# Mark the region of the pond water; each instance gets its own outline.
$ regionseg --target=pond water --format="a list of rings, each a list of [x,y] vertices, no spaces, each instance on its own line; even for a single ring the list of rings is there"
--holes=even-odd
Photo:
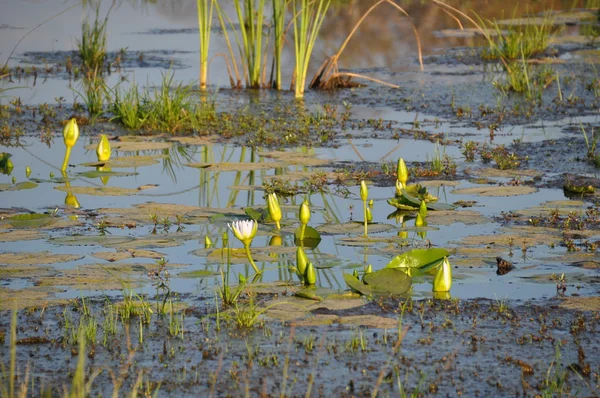
[[[145,249],[156,251],[172,264],[170,285],[175,292],[213,295],[223,259],[203,248],[206,235],[219,247],[228,222],[244,216],[243,208],[265,207],[263,184],[276,178],[296,178],[299,173],[342,170],[350,162],[365,161],[379,171],[402,157],[410,164],[425,164],[438,150],[453,159],[460,171],[470,169],[457,145],[438,146],[430,141],[384,136],[373,137],[370,129],[353,128],[331,146],[312,148],[286,148],[288,152],[323,161],[322,165],[310,166],[272,157],[271,150],[210,141],[194,143],[161,138],[151,142],[165,143],[160,149],[113,151],[113,157],[147,156],[150,164],[111,168],[125,174],[99,177],[78,174],[95,169],[83,164],[96,161],[94,148],[96,137],[86,136],[86,127],[82,127],[82,136],[72,152],[67,183],[60,177],[63,149],[60,137],[50,147],[40,141],[35,131],[28,132],[20,147],[0,148],[12,154],[13,172],[0,176],[2,207],[41,212],[57,211],[52,222],[64,222],[64,227],[48,226],[38,239],[0,241],[0,253],[44,252],[77,255],[76,259],[52,263],[43,270],[52,280],[43,276],[0,278],[2,287],[14,290],[52,285],[51,297],[68,298],[88,294],[121,294],[122,288],[113,283],[93,285],[68,283],[62,277],[74,278],[78,274],[62,272],[81,270],[82,280],[88,277],[85,265],[144,264],[151,270],[156,258],[132,257],[112,262],[93,256],[98,253]],[[539,299],[556,295],[556,284],[550,275],[566,273],[577,285],[577,294],[593,294],[596,269],[574,268],[569,263],[596,258],[593,252],[567,258],[560,231],[545,231],[547,235],[538,238],[532,230],[504,225],[505,214],[525,213],[532,217],[559,207],[566,214],[563,189],[542,188],[515,194],[503,192],[489,196],[481,191],[495,182],[532,181],[534,174],[486,174],[485,168],[458,180],[433,183],[428,189],[444,203],[475,202],[473,206],[436,219],[434,211],[425,236],[419,236],[415,230],[390,215],[395,209],[386,202],[394,195],[394,187],[370,186],[369,197],[374,200],[372,233],[375,242],[345,239],[361,235],[361,202],[356,181],[348,181],[348,195],[317,193],[309,196],[312,210],[311,226],[324,231],[335,225],[338,232],[322,232],[322,242],[308,253],[318,267],[318,285],[336,290],[347,289],[342,274],[370,264],[380,270],[396,255],[412,247],[443,247],[453,251],[454,281],[451,296],[460,298]],[[194,81],[198,72],[198,42],[194,2],[131,2],[124,2],[111,10],[108,27],[109,52],[126,48],[126,54],[139,60],[106,81],[113,88],[123,77],[150,86],[160,84],[163,73],[171,66],[178,81]],[[410,25],[403,19],[377,37],[377,20],[386,14],[380,10],[350,46],[339,63],[399,83],[419,75]],[[8,65],[59,64],[76,48],[82,16],[90,11],[67,1],[60,6],[67,10],[24,38]],[[287,268],[295,263],[294,231],[297,226],[297,210],[305,195],[298,195],[285,202],[281,245],[269,246],[275,233],[272,224],[261,225],[252,246],[265,282],[296,280]],[[352,108],[349,120],[383,119],[401,128],[414,126],[417,121],[428,135],[441,133],[449,140],[464,138],[478,142],[489,141],[489,132],[437,116],[385,107],[358,105]],[[56,3],[19,1],[4,9],[0,18],[0,52],[5,58],[23,35],[40,22],[57,14]],[[18,96],[26,104],[55,103],[60,96],[70,103],[78,100],[77,84],[62,72],[38,77],[34,86],[32,78],[2,83],[6,96]],[[447,48],[472,44],[478,39],[441,37],[440,30],[455,27],[452,20],[434,7],[411,1],[406,7],[417,23],[426,56]],[[535,121],[506,130],[494,138],[494,144],[531,143],[568,137],[565,126],[597,122],[597,115],[551,121]],[[364,11],[361,6],[335,8],[338,17],[324,27],[314,58],[321,59],[335,51],[347,31]],[[252,95],[225,90],[229,77],[217,57],[209,77],[220,112],[249,105]],[[499,9],[512,9],[512,2],[489,2],[481,6],[482,16],[499,16]],[[496,256],[512,260],[518,269],[504,276],[496,275]],[[431,279],[415,279],[414,297],[431,297]],[[193,163],[220,164],[224,162],[245,163],[230,170],[190,167]],[[317,109],[336,94],[311,94],[309,106]],[[284,57],[285,79],[291,80],[292,48],[288,45]],[[153,293],[145,273],[137,272],[137,289]],[[216,29],[212,55],[222,52],[225,46],[222,34]],[[589,203],[572,201],[567,209],[581,215],[588,210]],[[28,179],[38,184],[34,189],[14,190],[13,175],[18,183]],[[233,265],[235,273],[250,273],[249,265],[242,261]],[[74,209],[64,204],[74,195],[81,207]],[[495,236],[514,236],[508,244],[495,242]],[[401,228],[410,232],[408,241],[396,238]],[[256,168],[252,165],[271,162],[278,166]],[[230,242],[235,249],[242,246],[230,235]],[[109,2],[102,3],[101,14],[108,12]],[[150,215],[155,214],[159,221],[155,229]],[[278,97],[266,95],[266,101],[278,102]],[[597,237],[592,233],[583,238],[593,242]],[[181,216],[181,231],[177,232],[177,216]],[[33,173],[26,178],[25,167],[29,166]],[[102,220],[110,220],[106,228],[100,227]],[[480,79],[477,74],[460,79]],[[534,3],[531,12],[542,6]]]

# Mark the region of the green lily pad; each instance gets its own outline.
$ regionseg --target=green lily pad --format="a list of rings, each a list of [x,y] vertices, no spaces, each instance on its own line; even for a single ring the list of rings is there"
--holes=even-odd
[[[178,274],[177,273],[177,277],[182,278],[201,278],[218,276],[219,274],[220,273],[214,271],[208,270],[196,270],[198,271],[194,271],[182,272]]]
[[[17,265],[32,265],[49,264],[66,262],[78,260],[84,257],[84,255],[66,254],[54,254],[45,250],[44,252],[14,252],[0,253],[0,264]]]
[[[49,225],[55,221],[56,219],[53,214],[39,213],[33,213],[29,214],[20,214],[9,218],[3,221],[9,224],[14,228],[37,228]]]
[[[304,239],[300,241],[301,227],[302,226],[298,227],[294,233],[295,241],[296,246],[302,246],[308,248],[316,248],[319,244],[321,240],[321,236],[317,230],[307,225],[304,232]]]
[[[244,210],[246,215],[252,219],[260,223],[265,223],[270,222],[272,221],[270,215],[270,214],[267,208],[259,208],[253,209],[255,208],[246,207]]]
[[[440,261],[445,257],[449,256],[450,252],[442,248],[431,248],[429,249],[414,249],[397,256],[387,264],[386,268],[408,268],[415,267],[424,268],[431,264],[435,264]]]
[[[37,188],[38,184],[32,181],[25,181],[14,184],[0,184],[0,191],[14,191],[27,190]]]
[[[242,171],[265,170],[278,168],[284,166],[284,164],[279,162],[257,162],[253,163],[245,162],[241,162],[237,163],[233,162],[224,162],[222,163],[216,162],[214,163],[192,163],[184,164],[184,166],[195,168],[206,169],[212,171]]]
[[[42,232],[35,229],[31,229],[27,230],[13,230],[9,232],[0,232],[0,242],[14,242],[21,241],[38,240],[47,238],[47,234]]]
[[[345,281],[350,288],[359,293],[363,295],[368,296],[372,295],[372,290],[370,286],[364,283],[357,278],[350,274],[345,274],[344,272],[343,276]]]
[[[410,276],[401,270],[396,268],[385,268],[381,270],[364,275],[364,282],[370,287],[373,294],[380,295],[400,295],[404,294],[410,290],[412,284]]]
[[[347,223],[328,224],[320,225],[316,230],[320,233],[326,235],[346,235],[355,233],[358,234],[364,234],[364,222],[349,222]],[[385,232],[395,227],[393,225],[378,223],[369,223],[368,226],[368,232],[372,233]]]

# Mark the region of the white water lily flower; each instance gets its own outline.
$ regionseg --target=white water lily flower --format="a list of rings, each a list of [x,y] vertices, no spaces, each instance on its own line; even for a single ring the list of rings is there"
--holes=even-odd
[[[245,245],[249,245],[256,233],[258,227],[258,223],[253,220],[242,220],[238,221],[235,221],[228,225],[228,226],[236,237],[238,239]]]

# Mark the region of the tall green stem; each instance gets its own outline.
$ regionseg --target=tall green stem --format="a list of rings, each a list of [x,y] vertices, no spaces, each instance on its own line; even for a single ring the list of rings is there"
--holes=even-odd
[[[367,200],[363,201],[364,219],[364,236],[367,237],[368,235],[368,228],[367,223],[368,225],[367,210]]]
[[[211,28],[214,2],[211,0],[197,0],[197,9],[200,44],[200,89],[206,89],[207,83],[208,60]],[[210,1],[210,8],[208,3]]]
[[[67,169],[71,151],[72,147],[71,146],[67,146],[63,163],[60,170],[64,172]]]
[[[247,257],[251,264],[254,270],[257,274],[260,274],[261,272],[255,263],[251,255],[250,249],[250,245],[248,244],[246,244],[244,245]]]

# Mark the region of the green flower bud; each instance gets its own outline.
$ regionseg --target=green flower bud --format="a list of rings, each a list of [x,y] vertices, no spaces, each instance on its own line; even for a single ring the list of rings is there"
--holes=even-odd
[[[17,180],[15,176],[13,176],[12,179],[12,184],[16,184]]]
[[[307,225],[310,219],[310,211],[309,204],[307,200],[305,200],[300,207],[299,214],[299,218],[300,222],[304,225]]]
[[[425,221],[423,217],[422,217],[420,213],[417,213],[417,215],[415,221],[415,226],[417,227],[421,227],[425,225]]]
[[[398,159],[397,170],[397,181],[399,181],[402,185],[404,187],[406,186],[408,179],[408,171],[407,167],[403,158]]]
[[[366,268],[364,273],[367,274],[369,274],[373,272],[372,267],[372,266],[370,263]]]
[[[425,201],[423,199],[420,204],[419,210],[419,214],[421,215],[423,219],[425,219],[427,215],[427,205]]]
[[[434,278],[433,285],[433,292],[446,292],[450,291],[452,284],[452,275],[451,266],[446,256],[443,261]]]
[[[31,170],[30,166],[26,166],[25,173],[26,173],[26,177],[29,178],[31,174]]]
[[[268,210],[271,218],[276,224],[278,229],[280,229],[280,221],[282,218],[282,214],[281,209],[276,195],[277,194],[273,193],[268,195],[267,200]]]
[[[312,263],[313,262],[309,262],[307,265],[305,273],[305,284],[308,285],[314,285],[316,282],[316,272],[315,268]]]
[[[367,200],[368,196],[368,189],[365,181],[363,180],[362,179],[360,186],[360,196],[364,203]]]
[[[73,147],[75,144],[79,136],[79,129],[75,118],[71,118],[65,126],[63,130],[63,135],[64,143],[66,147]]]
[[[307,268],[308,260],[308,259],[302,247],[298,247],[296,253],[296,265],[297,271],[299,276],[303,279]]]
[[[359,275],[357,270],[355,269],[354,268],[352,275],[357,279],[359,279]]]
[[[367,218],[367,222],[372,222],[372,217],[373,219],[372,215],[371,210],[368,206],[366,209]]]
[[[370,201],[369,199],[368,205],[372,210],[374,206],[374,202],[372,198]]]
[[[208,249],[212,247],[213,246],[213,242],[211,238],[207,235],[205,237],[205,242],[204,244],[206,249]]]
[[[102,134],[96,150],[98,161],[107,161],[110,159],[111,153],[111,147],[106,135]]]

